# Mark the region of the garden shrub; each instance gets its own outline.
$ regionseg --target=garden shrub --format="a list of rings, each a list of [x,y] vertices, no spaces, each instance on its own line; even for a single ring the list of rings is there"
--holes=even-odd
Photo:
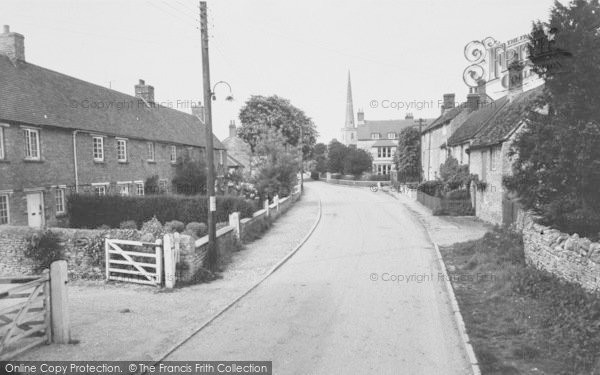
[[[191,222],[186,225],[186,232],[196,237],[201,237],[207,234],[207,225],[203,223],[195,222]]]
[[[164,228],[160,221],[154,216],[150,221],[144,222],[140,230],[143,234],[152,234],[154,238],[158,238],[162,237],[163,234],[164,236]]]
[[[121,221],[134,220],[138,226],[155,217],[161,222],[165,222],[175,220],[183,222],[207,222],[208,200],[206,196],[191,197],[172,195],[133,196],[120,196],[116,195],[98,196],[87,194],[72,194],[67,201],[67,210],[71,226],[77,228],[95,228],[102,227],[101,229],[119,228]],[[256,210],[256,202],[233,196],[216,196],[217,204],[216,218],[217,222],[227,222],[230,214],[239,210],[241,218],[251,217]]]
[[[470,199],[470,195],[468,190],[462,189],[456,189],[450,191],[445,194],[445,198],[452,200],[468,200]]]
[[[422,183],[417,186],[417,190],[431,196],[435,196],[439,195],[443,184],[441,181],[437,180],[433,180],[431,181],[426,181]]]
[[[165,223],[164,227],[166,232],[171,232],[169,233],[175,232],[182,233],[185,229],[185,224],[182,222],[177,220],[173,220],[166,223]]]
[[[137,229],[137,225],[135,221],[133,220],[128,220],[121,222],[119,226],[120,229]]]
[[[339,173],[332,173],[331,176],[332,179],[340,179],[342,175]]]
[[[320,176],[319,178],[319,172],[315,170],[314,170],[312,171],[311,172],[311,179],[315,180],[319,180]]]
[[[36,271],[41,271],[50,267],[51,263],[57,260],[61,260],[65,259],[65,255],[61,243],[60,235],[47,229],[33,231],[27,238],[27,247],[24,253],[26,257],[34,261],[36,265]]]

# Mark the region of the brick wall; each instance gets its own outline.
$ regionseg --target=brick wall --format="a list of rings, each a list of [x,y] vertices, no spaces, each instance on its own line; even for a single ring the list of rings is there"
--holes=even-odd
[[[593,242],[586,238],[581,238],[576,234],[570,235],[536,223],[535,217],[528,213],[520,213],[516,226],[523,231],[524,250],[527,263],[532,266],[549,272],[564,280],[578,284],[588,291],[600,291],[600,243]]]

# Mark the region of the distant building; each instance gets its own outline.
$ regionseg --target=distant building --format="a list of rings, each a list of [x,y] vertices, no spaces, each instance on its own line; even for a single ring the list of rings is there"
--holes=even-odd
[[[205,126],[196,116],[158,105],[154,101],[154,88],[141,80],[135,87],[135,97],[87,82],[26,62],[23,35],[13,32],[6,26],[0,36],[0,225],[26,225],[37,227],[53,225],[67,211],[66,198],[70,192],[86,192],[98,194],[144,195],[144,180],[155,175],[159,177],[159,188],[164,191],[170,190],[178,158],[188,155],[193,161],[203,158],[206,151]],[[224,146],[213,136],[214,143],[215,167],[220,171],[227,167],[227,154]]]
[[[250,171],[251,159],[252,155],[250,145],[237,135],[237,128],[234,120],[231,120],[229,127],[229,136],[222,141],[223,144],[228,152],[229,167],[239,170],[243,170]]]
[[[341,129],[341,143],[347,146],[357,144],[357,132],[356,125],[354,119],[354,115],[352,93],[350,74],[348,71],[347,95],[346,110],[345,126]]]

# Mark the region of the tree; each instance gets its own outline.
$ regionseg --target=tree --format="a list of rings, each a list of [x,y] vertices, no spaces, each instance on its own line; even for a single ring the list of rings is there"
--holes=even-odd
[[[472,178],[469,172],[469,165],[460,165],[457,159],[450,155],[440,167],[440,179],[443,184],[442,188],[447,191],[463,188],[467,188]]]
[[[172,181],[173,184],[177,193],[189,195],[193,195],[207,192],[206,191],[206,185],[207,167],[205,162],[201,160],[199,161],[192,160],[188,154],[183,157],[178,158],[175,171],[175,176]]]
[[[403,179],[414,178],[419,179],[420,175],[421,162],[420,157],[420,134],[418,128],[409,127],[404,129],[400,132],[397,151],[394,156],[394,160],[399,176],[403,176]]]
[[[320,173],[324,173],[327,172],[327,146],[323,143],[317,143],[313,148],[311,157],[314,162],[314,170]]]
[[[327,171],[333,173],[343,173],[344,167],[344,160],[348,151],[347,147],[336,140],[332,140],[328,146],[328,150]]]
[[[286,196],[290,194],[293,188],[297,183],[297,175],[300,169],[300,150],[286,143],[286,138],[277,130],[271,129],[260,136],[255,148],[255,161],[256,173],[253,177],[253,182],[258,192],[259,196],[263,199],[272,199],[275,195]]]
[[[353,147],[349,147],[344,158],[344,174],[351,174],[355,176],[360,176],[363,172],[371,170],[372,166],[372,157],[369,153],[364,150]]]
[[[302,131],[302,136],[303,152],[305,157],[309,156],[312,149],[316,142],[316,138],[318,134],[316,127],[310,118],[306,116],[304,112],[291,104],[289,100],[276,96],[266,97],[257,95],[251,97],[240,110],[240,119],[242,126],[238,131],[238,136],[250,145],[252,151],[254,152],[258,143],[263,135],[270,129],[279,131],[284,138],[284,143],[295,147],[299,145]]]
[[[525,127],[512,145],[511,154],[516,156],[513,175],[504,179],[505,187],[518,193],[524,207],[536,211],[542,216],[543,223],[552,225],[562,230],[595,237],[600,230],[600,118],[600,107],[597,102],[600,97],[600,12],[599,0],[574,0],[567,7],[556,1],[548,23],[534,23],[530,37],[530,57],[535,72],[545,79],[543,94],[525,109]]]

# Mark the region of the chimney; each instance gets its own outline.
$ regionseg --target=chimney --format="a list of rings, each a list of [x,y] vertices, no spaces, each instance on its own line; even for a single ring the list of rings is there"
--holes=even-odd
[[[18,33],[10,32],[10,28],[8,25],[4,25],[2,34],[0,34],[0,54],[8,56],[12,60],[14,61],[18,60],[25,61],[25,55],[24,36]]]
[[[237,136],[237,130],[235,122],[235,120],[231,120],[229,126],[229,137],[233,138]]]
[[[443,97],[443,102],[442,113],[446,112],[451,109],[455,107],[455,94],[451,93],[453,94],[444,94]]]
[[[473,111],[476,111],[479,107],[481,98],[479,93],[477,93],[477,89],[471,88],[469,94],[467,95],[467,99],[466,106]]]
[[[363,125],[365,124],[364,117],[364,113],[362,109],[358,109],[360,110],[357,113],[357,124],[359,125]]]
[[[204,108],[201,103],[201,102],[196,103],[198,104],[192,104],[192,108],[191,106],[192,111],[192,115],[195,116],[200,117],[204,122]]]
[[[480,78],[477,82],[478,86],[477,87],[477,93],[480,97],[480,105],[484,105],[488,103],[488,97],[486,91],[486,81]]]
[[[514,61],[510,63],[508,68],[509,72],[509,78],[508,97],[511,102],[514,98],[516,96],[524,90],[522,86],[523,82],[523,66],[519,61]]]
[[[140,79],[138,84],[136,85],[135,86],[135,96],[144,100],[149,103],[154,103],[154,87],[149,85],[146,85],[144,80]]]
[[[407,113],[405,116],[405,120],[413,120],[414,118],[413,114],[411,113]]]

